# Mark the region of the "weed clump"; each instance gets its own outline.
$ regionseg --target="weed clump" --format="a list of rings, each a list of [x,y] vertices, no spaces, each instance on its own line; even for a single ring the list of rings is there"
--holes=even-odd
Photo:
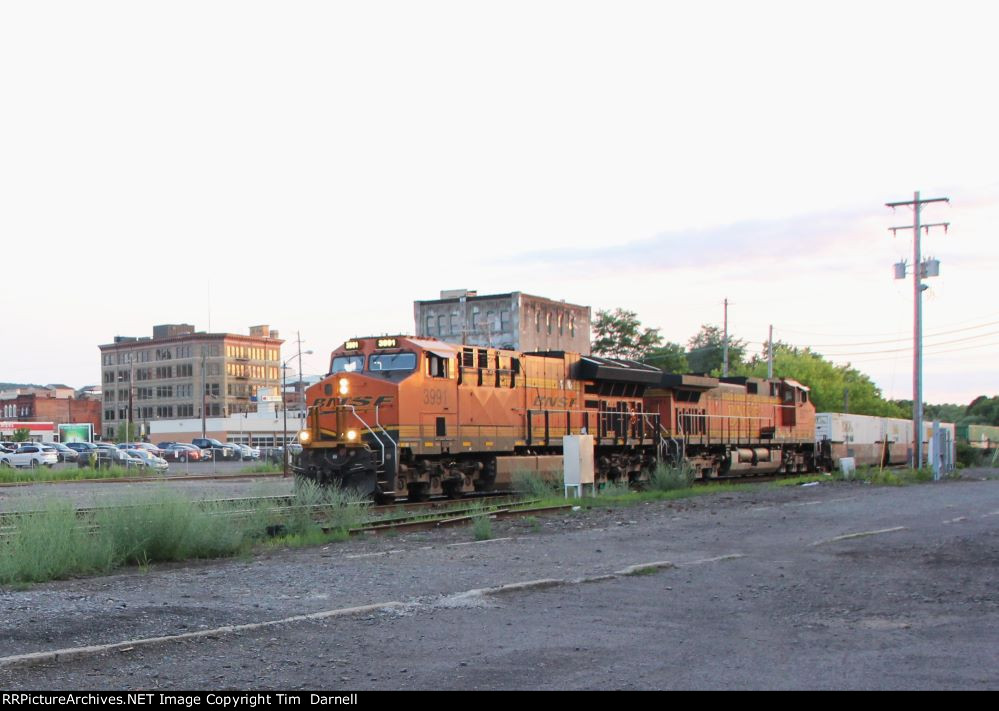
[[[661,463],[656,466],[649,479],[649,489],[655,491],[675,491],[692,487],[695,479],[695,472],[692,466],[686,463],[682,463],[676,466],[671,466]]]
[[[473,527],[475,540],[480,541],[489,540],[493,538],[493,534],[491,520],[488,515],[481,515],[474,518]]]

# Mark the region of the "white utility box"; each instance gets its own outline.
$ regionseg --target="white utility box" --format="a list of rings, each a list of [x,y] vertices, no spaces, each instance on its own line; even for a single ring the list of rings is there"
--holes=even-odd
[[[567,498],[569,488],[575,488],[577,496],[582,496],[582,485],[588,484],[592,486],[594,482],[594,437],[590,435],[568,435],[563,438],[563,466],[565,494]]]

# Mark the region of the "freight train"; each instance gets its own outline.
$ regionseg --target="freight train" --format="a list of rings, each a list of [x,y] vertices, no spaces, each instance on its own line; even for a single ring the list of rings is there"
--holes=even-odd
[[[297,475],[322,483],[352,488],[383,501],[402,496],[417,500],[433,495],[456,495],[509,487],[518,472],[552,475],[562,468],[561,443],[565,435],[588,434],[594,436],[596,483],[642,481],[659,461],[689,463],[699,479],[809,471],[816,467],[815,412],[807,387],[790,379],[722,378],[669,374],[643,363],[556,351],[531,353],[448,343],[430,338],[384,336],[352,339],[332,353],[328,376],[306,390],[307,414],[299,438],[303,449],[294,468]]]

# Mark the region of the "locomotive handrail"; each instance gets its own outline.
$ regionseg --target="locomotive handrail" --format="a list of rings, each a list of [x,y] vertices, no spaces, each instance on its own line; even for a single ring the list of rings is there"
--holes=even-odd
[[[385,460],[385,446],[378,434],[359,416],[354,405],[347,405],[356,419],[361,422],[368,431],[380,445],[381,451],[381,459],[380,466],[384,466]],[[377,415],[377,408],[376,410],[376,417]]]
[[[376,425],[394,446],[395,455],[394,460],[394,466],[397,471],[393,473],[398,473],[399,458],[398,453],[398,442],[392,439],[391,435],[388,433],[380,423],[379,414],[379,406],[375,405],[375,413]],[[384,464],[384,455],[383,457],[383,466]]]

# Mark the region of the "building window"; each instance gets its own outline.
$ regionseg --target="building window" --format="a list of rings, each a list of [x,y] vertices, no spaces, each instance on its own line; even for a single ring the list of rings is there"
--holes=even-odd
[[[438,315],[437,317],[438,335],[442,336],[447,334],[446,325],[446,320],[444,315]]]

